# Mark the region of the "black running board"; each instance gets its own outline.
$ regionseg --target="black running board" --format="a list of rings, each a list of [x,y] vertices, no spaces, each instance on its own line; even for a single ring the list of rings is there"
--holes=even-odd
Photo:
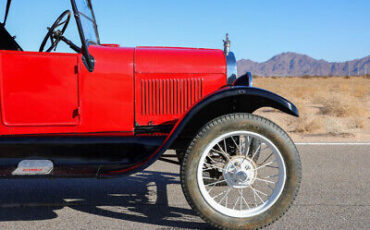
[[[125,168],[129,168],[146,159],[156,151],[164,141],[165,137],[161,136],[156,137],[150,136],[111,137],[33,137],[0,137],[0,177],[48,176],[49,177],[93,177],[98,176],[100,172],[105,172]]]

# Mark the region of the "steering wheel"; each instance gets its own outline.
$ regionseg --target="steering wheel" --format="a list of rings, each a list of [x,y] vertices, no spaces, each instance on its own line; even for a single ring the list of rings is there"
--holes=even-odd
[[[55,50],[58,44],[62,38],[64,33],[66,30],[70,21],[71,17],[71,10],[67,10],[61,14],[50,28],[48,26],[48,32],[42,42],[40,47],[39,52],[44,52],[47,42],[50,38],[51,45],[50,46],[45,52],[50,52],[54,49]],[[59,28],[62,27],[61,31],[57,28]]]

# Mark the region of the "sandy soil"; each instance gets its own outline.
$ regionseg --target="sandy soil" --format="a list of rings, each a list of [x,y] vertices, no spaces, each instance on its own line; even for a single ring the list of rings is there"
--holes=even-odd
[[[285,114],[277,110],[269,108],[263,108],[257,111],[257,114],[265,117],[273,121],[289,132],[290,136],[297,142],[370,142],[370,77],[329,77],[327,78],[256,78],[254,82],[256,87],[264,88],[281,95],[296,104],[300,112],[300,118],[296,118]]]

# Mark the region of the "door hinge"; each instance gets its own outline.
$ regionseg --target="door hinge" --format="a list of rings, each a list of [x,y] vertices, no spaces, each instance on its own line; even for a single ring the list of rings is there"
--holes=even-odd
[[[75,118],[79,116],[80,114],[80,108],[75,108],[77,109],[73,110],[73,118]]]

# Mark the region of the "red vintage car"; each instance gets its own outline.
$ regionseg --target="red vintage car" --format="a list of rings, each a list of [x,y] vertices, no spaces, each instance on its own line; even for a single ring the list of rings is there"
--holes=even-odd
[[[102,178],[125,175],[143,170],[157,160],[180,164],[182,188],[191,207],[206,221],[215,227],[226,229],[254,229],[269,225],[285,213],[298,193],[301,177],[301,167],[299,154],[293,142],[281,128],[272,122],[252,113],[262,107],[272,107],[294,116],[298,116],[298,110],[291,102],[271,92],[251,86],[253,76],[249,73],[237,78],[236,59],[230,48],[230,40],[226,38],[224,50],[162,47],[147,47],[125,48],[118,45],[101,43],[93,10],[91,0],[71,0],[71,10],[65,10],[49,29],[38,52],[25,52],[6,29],[7,16],[12,2],[8,0],[5,11],[5,20],[0,26],[0,79],[1,83],[0,162],[0,177],[7,178],[97,177]],[[82,45],[78,46],[63,35],[74,15]],[[59,42],[65,42],[76,53],[59,53],[55,51]],[[175,150],[176,154],[164,154],[169,149]]]

